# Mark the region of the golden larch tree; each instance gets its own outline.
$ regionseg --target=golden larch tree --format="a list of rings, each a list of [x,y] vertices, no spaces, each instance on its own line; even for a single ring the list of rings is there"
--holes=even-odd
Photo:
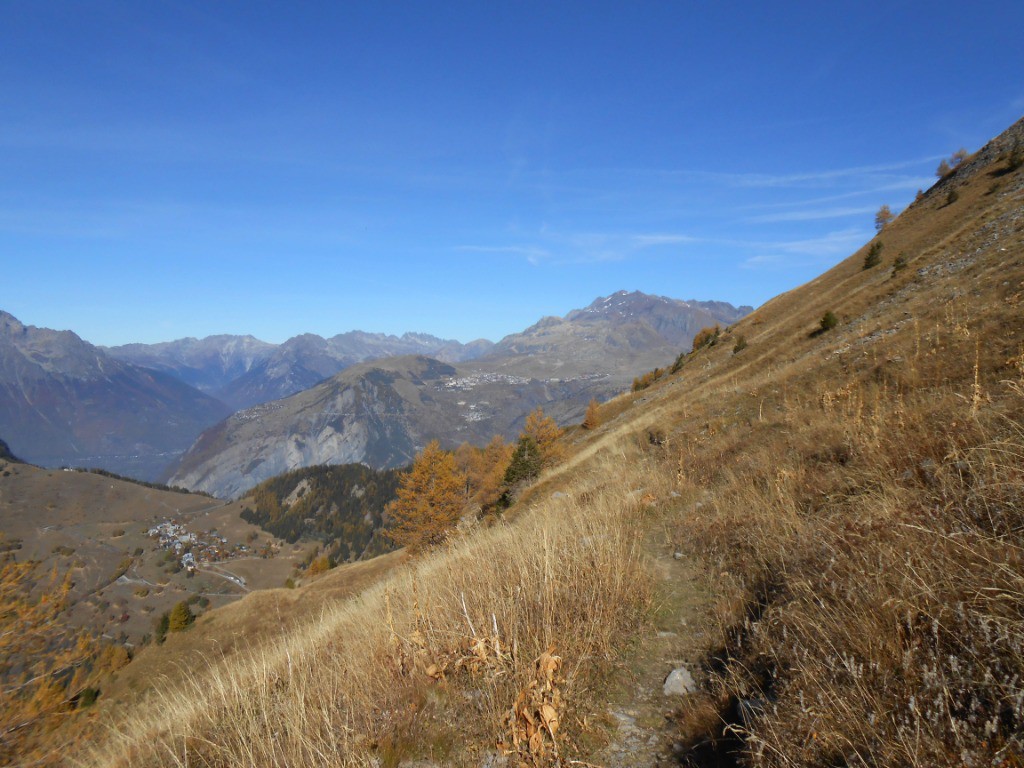
[[[397,545],[405,546],[413,553],[443,542],[460,517],[466,502],[466,477],[458,468],[452,453],[442,449],[436,440],[429,443],[417,457],[410,471],[403,475],[396,499],[386,508],[392,522],[387,534]]]
[[[531,438],[536,444],[541,456],[542,468],[547,468],[558,462],[564,456],[564,446],[559,442],[564,432],[551,417],[545,416],[542,407],[538,406],[535,410],[528,415],[521,436]]]
[[[592,398],[588,406],[582,425],[583,429],[592,430],[600,426],[599,404],[596,398]]]
[[[48,580],[35,581],[36,563],[21,562],[0,559],[0,765],[16,758],[27,761],[29,757],[37,756],[38,740],[51,726],[68,715],[75,707],[75,698],[84,690],[96,646],[85,633],[67,626],[64,619],[72,584],[68,576],[61,577],[54,570]]]

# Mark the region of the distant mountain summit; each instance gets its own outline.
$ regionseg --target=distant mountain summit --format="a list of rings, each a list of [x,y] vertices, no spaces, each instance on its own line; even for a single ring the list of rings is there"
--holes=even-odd
[[[660,365],[691,344],[694,336],[704,327],[731,324],[752,311],[751,307],[736,307],[724,302],[683,301],[636,291],[628,292],[623,290],[606,297],[600,297],[585,308],[571,311],[563,317],[546,317],[522,332],[506,336],[481,360],[507,368],[511,367],[537,374],[565,371],[577,374],[588,372],[634,374],[645,366]]]
[[[155,478],[163,466],[190,444],[203,429],[223,418],[229,411],[225,405],[165,373],[142,368],[115,359],[73,333],[26,326],[10,314],[0,311],[0,430],[11,450],[26,461],[47,466],[69,465],[94,466],[145,479]]]
[[[113,357],[133,364],[165,372],[204,392],[213,395],[230,383],[273,354],[276,345],[264,342],[250,335],[224,335],[209,336],[202,339],[188,338],[153,344],[136,343],[106,348],[103,350]]]

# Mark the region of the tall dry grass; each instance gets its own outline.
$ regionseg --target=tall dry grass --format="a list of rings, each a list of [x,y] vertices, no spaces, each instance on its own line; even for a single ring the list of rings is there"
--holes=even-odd
[[[518,697],[536,677],[535,660],[549,649],[560,658],[557,731],[541,733],[547,753],[570,750],[595,688],[645,619],[652,585],[640,545],[645,508],[633,492],[644,474],[643,460],[622,454],[628,445],[600,458],[559,493],[535,503],[529,513],[453,541],[447,549],[411,562],[392,577],[352,601],[330,608],[315,623],[231,660],[192,671],[182,685],[158,685],[143,710],[110,724],[110,739],[88,757],[89,764],[199,766],[394,765],[413,756],[448,764],[472,763],[500,743],[514,751],[510,713]],[[524,760],[537,760],[528,745],[519,745]]]
[[[978,376],[960,388],[942,386],[905,393],[869,382],[848,385],[841,394],[823,392],[817,408],[800,405],[797,422],[758,423],[729,435],[688,441],[678,461],[684,481],[705,491],[709,502],[680,519],[676,536],[720,576],[721,649],[711,664],[713,687],[722,711],[739,709],[745,717],[731,726],[745,739],[744,760],[754,766],[855,766],[1021,765],[1024,752],[1024,428],[1024,389],[1019,381],[990,382],[982,398]]]

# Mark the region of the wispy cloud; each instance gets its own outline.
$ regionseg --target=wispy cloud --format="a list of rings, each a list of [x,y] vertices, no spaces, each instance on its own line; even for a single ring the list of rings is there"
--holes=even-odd
[[[456,245],[455,250],[463,252],[520,256],[536,266],[542,263],[600,263],[626,260],[648,250],[669,246],[698,242],[699,239],[684,234],[659,232],[623,233],[589,232],[563,233],[543,229],[535,235],[536,244],[514,245]]]
[[[735,243],[756,251],[754,255],[743,261],[740,266],[750,269],[765,268],[790,268],[795,266],[816,265],[847,256],[863,244],[868,234],[864,229],[852,228],[831,232],[819,237],[771,242],[761,242]]]
[[[762,215],[748,218],[747,221],[753,223],[764,223],[818,220],[840,218],[855,216],[862,216],[873,213],[878,209],[874,207],[835,207],[827,208],[794,210]]]

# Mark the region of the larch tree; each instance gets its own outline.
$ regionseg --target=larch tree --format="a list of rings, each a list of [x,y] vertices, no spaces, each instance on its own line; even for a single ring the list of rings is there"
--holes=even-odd
[[[452,453],[442,449],[436,440],[429,443],[417,457],[410,471],[402,477],[396,499],[386,508],[392,524],[385,534],[400,546],[405,546],[413,553],[438,545],[445,540],[450,530],[454,528],[464,508],[466,500],[466,476],[459,470]]]
[[[588,406],[582,425],[583,429],[592,430],[600,426],[599,404],[596,398],[592,398]]]
[[[502,493],[503,478],[512,456],[514,446],[508,443],[499,435],[495,435],[484,448],[475,448],[466,465],[460,465],[467,476],[471,497],[483,510],[496,504]]]
[[[559,442],[564,432],[551,417],[545,416],[542,407],[538,406],[535,410],[528,415],[521,436],[531,438],[535,443],[540,455],[542,468],[547,468],[558,462],[564,454],[564,446]]]
[[[879,209],[875,216],[875,224],[876,230],[881,231],[890,223],[894,220],[895,216],[888,205],[884,204]]]
[[[83,632],[69,627],[63,619],[72,585],[69,576],[60,577],[55,570],[49,578],[35,581],[36,563],[0,559],[0,765],[16,758],[28,762],[29,757],[37,756],[38,740],[49,728],[73,709],[77,697],[84,689],[96,651],[95,643]]]

